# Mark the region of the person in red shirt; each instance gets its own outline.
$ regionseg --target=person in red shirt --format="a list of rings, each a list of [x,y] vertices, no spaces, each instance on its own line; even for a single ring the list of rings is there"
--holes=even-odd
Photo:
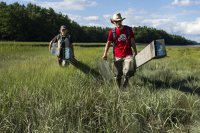
[[[107,55],[111,42],[113,45],[114,65],[114,70],[116,82],[119,88],[121,87],[122,79],[122,75],[124,78],[123,83],[123,87],[125,88],[127,87],[129,82],[129,78],[134,74],[136,68],[135,65],[135,60],[134,58],[137,53],[136,45],[135,43],[134,34],[132,28],[128,26],[124,25],[122,25],[122,21],[126,18],[122,18],[120,13],[116,13],[118,14],[114,14],[111,20],[111,24],[112,22],[115,26],[115,28],[109,30],[108,37],[104,52],[102,58],[105,60],[107,60]]]

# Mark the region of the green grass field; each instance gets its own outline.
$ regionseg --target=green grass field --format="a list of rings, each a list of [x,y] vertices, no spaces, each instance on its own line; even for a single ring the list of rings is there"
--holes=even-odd
[[[106,83],[93,72],[98,71],[96,62],[101,58],[104,48],[102,47],[97,48],[75,47],[75,56],[83,65],[83,69],[78,69],[71,65],[67,67],[59,67],[56,60],[56,57],[50,54],[47,47],[34,47],[31,42],[29,46],[21,46],[17,43],[10,45],[1,42],[0,49],[0,132],[4,132],[8,133],[13,132],[26,132],[49,133],[53,132],[58,133],[65,133],[106,132],[110,133],[115,132],[119,133],[123,132],[128,133],[141,133],[145,132],[160,133],[168,132],[172,133],[177,132],[187,132],[196,133],[200,132],[200,68],[200,47],[180,47],[168,46],[167,51],[168,57],[161,59],[156,59],[149,62],[137,70],[135,76],[130,80],[133,87],[125,91],[119,90],[115,85]],[[138,49],[140,50],[145,46],[139,46]],[[110,59],[113,52],[110,51]]]

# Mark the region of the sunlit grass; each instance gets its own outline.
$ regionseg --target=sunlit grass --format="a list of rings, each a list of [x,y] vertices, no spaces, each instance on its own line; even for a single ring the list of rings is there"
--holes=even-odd
[[[100,79],[96,77],[91,73],[87,74],[71,65],[67,67],[59,67],[54,56],[50,55],[47,47],[37,47],[25,46],[21,47],[16,45],[4,45],[0,47],[0,132],[187,132],[198,131],[200,100],[199,102],[200,86],[200,72],[199,68],[200,64],[200,48],[180,47],[167,47],[168,57],[161,59],[155,59],[138,69],[136,74],[131,80],[132,88],[125,91],[120,90],[112,84],[105,83]],[[95,48],[75,47],[75,55],[77,59],[90,68],[98,71],[96,61],[101,58],[104,48]],[[112,48],[109,54],[111,59],[112,52]],[[143,46],[138,48],[141,50]]]

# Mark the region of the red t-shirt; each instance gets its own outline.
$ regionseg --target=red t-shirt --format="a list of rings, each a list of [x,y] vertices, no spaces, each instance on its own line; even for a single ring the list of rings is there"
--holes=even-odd
[[[116,34],[115,40],[113,40],[113,34],[112,29],[110,30],[108,35],[108,39],[107,41],[115,42],[114,52],[114,56],[117,57],[125,57],[130,55],[134,55],[133,54],[131,47],[131,38],[134,38],[134,34],[133,33],[132,28],[131,28],[127,26],[125,26],[127,27],[123,26],[123,29],[119,30],[116,26],[115,30]],[[127,30],[129,30],[129,36],[127,31]]]

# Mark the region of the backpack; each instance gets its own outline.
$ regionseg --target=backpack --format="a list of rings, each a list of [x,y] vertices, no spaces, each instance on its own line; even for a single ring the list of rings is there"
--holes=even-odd
[[[70,43],[72,43],[72,40],[70,35],[68,33],[66,36],[69,40]],[[61,33],[60,35],[59,33],[56,37],[57,41],[62,37]]]
[[[66,59],[68,59],[72,56],[70,55],[74,55],[73,51],[72,51],[70,43],[71,45],[73,43],[70,35],[68,33],[63,39],[62,36],[63,35],[59,34],[56,36],[56,39],[58,43],[58,46],[57,44],[59,51],[58,55],[60,56],[61,53],[60,52],[63,52],[63,54],[65,58]],[[69,40],[69,47],[68,48],[64,47],[63,46],[63,50],[61,51],[62,43],[66,38]],[[60,44],[59,42],[60,40]]]

